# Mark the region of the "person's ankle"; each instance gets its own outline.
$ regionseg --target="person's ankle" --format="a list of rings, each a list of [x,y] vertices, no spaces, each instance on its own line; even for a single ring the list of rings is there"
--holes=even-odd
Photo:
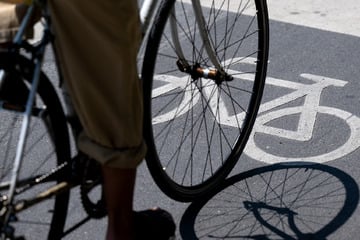
[[[110,214],[108,221],[107,235],[106,240],[133,240],[134,238],[134,233],[133,228],[134,230],[133,221],[133,213],[131,213],[130,216],[126,216],[119,214]]]

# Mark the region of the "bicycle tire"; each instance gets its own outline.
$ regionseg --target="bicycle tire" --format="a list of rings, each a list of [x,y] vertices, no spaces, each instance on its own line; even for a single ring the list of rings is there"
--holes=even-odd
[[[147,42],[141,75],[143,80],[144,102],[144,135],[148,148],[146,160],[150,173],[161,190],[170,197],[179,201],[192,201],[209,191],[230,173],[243,151],[253,126],[261,100],[264,87],[267,67],[269,44],[269,27],[266,0],[246,0],[201,1],[201,4],[211,2],[201,10],[208,27],[207,31],[213,49],[229,78],[221,79],[205,75],[213,70],[213,65],[209,60],[203,45],[189,0],[175,1],[162,1]],[[181,54],[171,34],[168,18],[175,18],[177,36],[180,38]],[[234,14],[230,9],[234,9],[238,11]],[[199,67],[204,75],[199,75]],[[177,10],[171,12],[172,7]]]
[[[37,176],[44,176],[50,173],[46,167],[53,169],[70,160],[70,151],[68,131],[64,114],[61,104],[52,85],[44,73],[41,73],[40,78],[35,105],[40,104],[46,108],[46,113],[39,117],[32,117],[31,126],[35,129],[29,129],[29,135],[33,133],[34,138],[32,144],[28,140],[24,154],[24,163],[22,167],[19,182],[32,173]],[[67,214],[70,192],[67,190],[55,196],[53,200],[51,199],[34,206],[36,210],[32,211],[33,207],[17,214],[14,228],[16,237],[23,237],[27,239],[41,239],[47,236],[47,239],[61,239],[63,232]],[[26,101],[29,90],[27,89],[31,83],[34,68],[34,64],[29,60],[24,57],[14,55],[6,53],[0,53],[0,69],[9,75],[11,83],[7,89],[9,96],[17,96],[14,98],[2,95],[3,102],[18,109]],[[4,106],[3,104],[0,113],[2,118],[0,130],[1,135],[1,148],[7,148],[8,154],[16,145],[16,141],[10,141],[9,135],[18,130],[19,120],[15,111],[4,111]],[[56,175],[51,181],[55,181],[55,184],[65,179],[69,174],[70,168],[63,168],[61,174]],[[37,212],[48,206],[50,207],[48,214],[51,216],[37,216]],[[1,173],[1,182],[6,181],[7,175],[4,170],[9,166],[5,166]],[[20,193],[19,198],[15,195],[16,200],[28,193]],[[50,150],[49,152],[43,153],[40,149]],[[36,147],[35,144],[41,144],[40,148]],[[36,186],[41,192],[41,186]],[[53,147],[53,152],[48,148]],[[14,121],[10,120],[14,115]],[[2,155],[0,161],[4,160]],[[13,155],[6,155],[12,158]],[[36,162],[40,166],[35,166]],[[43,217],[48,217],[45,221]],[[6,164],[6,160],[2,163]],[[40,173],[35,172],[39,170]]]

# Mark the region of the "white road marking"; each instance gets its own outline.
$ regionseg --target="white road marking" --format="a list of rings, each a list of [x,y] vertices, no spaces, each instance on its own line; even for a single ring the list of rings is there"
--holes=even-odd
[[[315,28],[330,31],[352,35],[360,37],[360,0],[346,0],[345,2],[337,0],[328,0],[324,1],[320,0],[268,0],[269,17],[270,19],[293,24]]]
[[[269,13],[269,19],[308,27],[352,35],[360,37],[360,0],[348,0],[344,1],[334,0],[328,0],[324,1],[320,0],[269,0],[267,1]],[[213,0],[201,0],[202,6],[210,7]],[[191,0],[183,0],[183,2],[191,3]]]

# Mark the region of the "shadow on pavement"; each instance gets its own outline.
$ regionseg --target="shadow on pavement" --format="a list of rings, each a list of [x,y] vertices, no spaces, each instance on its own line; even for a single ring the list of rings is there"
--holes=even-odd
[[[325,239],[337,230],[348,220],[355,210],[359,201],[359,189],[354,179],[344,172],[336,168],[320,164],[299,162],[277,164],[258,168],[236,175],[224,181],[211,193],[190,205],[181,219],[180,228],[181,237],[186,240],[193,239],[254,239],[258,240],[277,239],[313,239],[320,240]]]

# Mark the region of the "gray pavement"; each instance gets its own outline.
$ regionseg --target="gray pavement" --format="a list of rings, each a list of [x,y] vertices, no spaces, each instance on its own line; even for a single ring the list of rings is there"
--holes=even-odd
[[[227,182],[207,201],[195,204],[184,214],[189,205],[173,201],[167,197],[156,187],[144,164],[139,167],[135,198],[135,209],[141,209],[159,206],[171,211],[179,227],[183,218],[181,229],[184,235],[177,233],[178,239],[196,237],[203,239],[226,239],[225,234],[230,239],[359,239],[360,216],[358,206],[358,187],[360,180],[360,85],[359,81],[360,73],[360,4],[359,0],[351,0],[344,2],[334,0],[324,1],[269,0],[269,13],[271,21],[271,43],[268,74],[268,82],[259,116],[245,153],[231,174],[233,182]],[[103,239],[106,220],[90,220],[67,236],[66,239]],[[69,212],[69,227],[85,218],[75,189]],[[268,164],[296,162],[275,169]],[[318,166],[296,163],[305,161],[322,164]],[[242,173],[248,170],[254,170],[246,175]]]

